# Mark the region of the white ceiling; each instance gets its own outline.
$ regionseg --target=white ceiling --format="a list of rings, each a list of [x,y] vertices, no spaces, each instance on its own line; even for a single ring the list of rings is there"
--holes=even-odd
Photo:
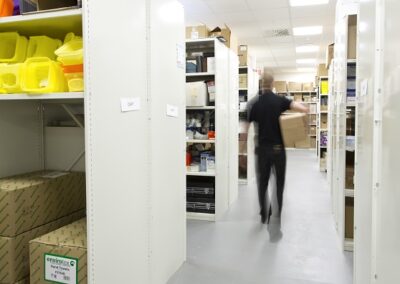
[[[315,58],[319,62],[324,62],[326,47],[334,41],[334,29],[336,0],[330,0],[328,5],[297,7],[290,7],[289,0],[179,0],[185,7],[187,25],[193,25],[201,23],[205,24],[211,28],[222,25],[226,23],[239,40],[239,44],[248,44],[250,51],[257,59],[259,68],[267,67],[272,69],[276,72],[296,72],[298,67],[310,67],[310,65],[296,65],[296,59],[307,58]],[[322,35],[314,36],[291,36],[270,38],[264,37],[266,30],[277,29],[288,29],[292,35],[292,27],[307,26],[314,26],[322,25],[324,30]],[[296,54],[295,46],[310,44],[321,46],[319,52],[303,54]]]

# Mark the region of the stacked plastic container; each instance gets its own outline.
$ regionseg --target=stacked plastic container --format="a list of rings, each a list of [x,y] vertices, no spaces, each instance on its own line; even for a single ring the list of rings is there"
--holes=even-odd
[[[51,38],[46,36],[33,36],[28,39],[15,32],[0,33],[0,94],[24,93],[35,94],[53,93],[71,91],[83,91],[83,45],[81,37],[77,37],[71,33],[67,35],[64,44],[60,40]]]

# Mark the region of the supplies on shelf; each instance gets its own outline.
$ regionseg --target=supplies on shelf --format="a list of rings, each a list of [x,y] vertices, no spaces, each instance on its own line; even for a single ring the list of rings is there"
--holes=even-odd
[[[29,42],[27,52],[27,58],[38,57],[46,57],[52,60],[56,60],[56,56],[55,52],[62,44],[61,40],[51,38],[46,36],[32,36],[29,38]]]
[[[215,72],[215,58],[213,53],[201,52],[192,52],[186,59],[186,73],[209,73],[211,74]]]
[[[346,151],[353,152],[355,151],[355,136],[346,136]]]
[[[328,80],[321,80],[320,87],[320,92],[322,95],[326,95],[329,94],[329,84]]]
[[[328,132],[326,131],[321,131],[320,136],[320,146],[323,147],[327,147],[328,141]]]
[[[28,40],[25,36],[20,36],[18,32],[5,32],[0,34],[0,63],[22,63],[25,61],[27,52]]]
[[[194,177],[187,177],[187,186],[186,190],[187,198],[187,212],[206,213],[211,214],[215,213],[215,179],[208,177],[204,178]]]
[[[13,0],[0,0],[0,17],[5,17],[13,15],[14,9],[14,5]]]
[[[310,104],[309,109],[310,109],[310,113],[317,113],[317,104]],[[314,124],[316,123],[314,122],[313,122]]]
[[[32,13],[33,13],[50,10],[67,9],[69,9],[78,8],[82,6],[82,1],[80,0],[56,0],[58,1],[50,0],[20,0],[20,6],[21,14]]]
[[[21,83],[20,81],[22,77],[22,65],[24,64],[18,63],[14,64],[0,64],[0,94],[15,93],[21,92]]]

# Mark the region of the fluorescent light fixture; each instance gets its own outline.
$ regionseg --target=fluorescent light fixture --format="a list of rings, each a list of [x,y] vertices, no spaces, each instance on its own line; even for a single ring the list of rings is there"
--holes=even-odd
[[[300,36],[315,35],[322,34],[323,30],[323,27],[321,26],[309,26],[307,27],[299,27],[293,28],[293,35],[296,36]]]
[[[308,67],[303,67],[301,68],[297,68],[297,69],[299,72],[310,73],[316,72],[316,68]]]
[[[319,51],[319,46],[315,45],[302,45],[304,46],[300,46],[296,47],[296,53],[306,53],[315,52]]]
[[[306,6],[317,5],[328,4],[329,2],[329,0],[290,0],[290,5],[293,7]]]
[[[310,58],[307,58],[303,59],[297,59],[296,62],[298,64],[315,64],[317,63],[316,59]]]

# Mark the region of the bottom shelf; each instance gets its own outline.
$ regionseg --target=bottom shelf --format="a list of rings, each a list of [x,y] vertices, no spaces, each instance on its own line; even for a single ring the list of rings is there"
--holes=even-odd
[[[186,215],[188,220],[193,220],[210,221],[215,221],[215,214],[198,213],[192,212],[187,212]]]
[[[239,178],[239,184],[243,185],[247,185],[248,182],[247,179],[243,178]]]
[[[345,239],[344,244],[344,250],[346,251],[353,252],[354,250],[354,240],[352,239]]]

